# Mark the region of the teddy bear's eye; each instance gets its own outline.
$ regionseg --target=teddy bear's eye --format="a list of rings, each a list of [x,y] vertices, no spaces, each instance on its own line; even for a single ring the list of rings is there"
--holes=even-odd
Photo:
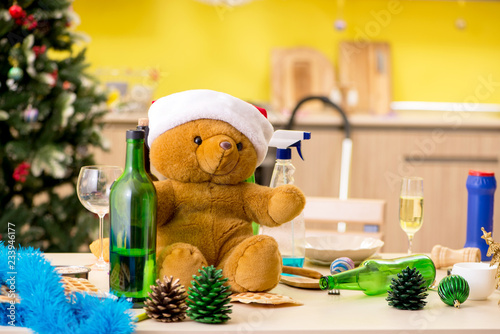
[[[202,144],[202,140],[201,137],[198,136],[194,138],[194,142],[198,145],[201,145]]]
[[[238,143],[236,146],[238,151],[241,151],[243,147],[242,143]]]

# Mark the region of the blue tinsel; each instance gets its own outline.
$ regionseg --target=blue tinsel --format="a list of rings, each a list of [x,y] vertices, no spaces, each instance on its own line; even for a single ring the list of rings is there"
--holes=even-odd
[[[51,333],[69,333],[73,334],[84,333],[131,333],[135,330],[134,315],[130,313],[131,303],[122,299],[98,297],[82,293],[76,293],[70,302],[65,295],[60,276],[39,250],[28,248],[11,249],[10,254],[7,246],[0,244],[0,285],[10,286],[12,281],[22,303],[15,304],[14,316],[9,317],[12,313],[11,303],[0,303],[0,326],[10,326],[27,327],[39,334]],[[8,262],[15,253],[15,270],[11,270]],[[15,275],[14,281],[10,280]]]

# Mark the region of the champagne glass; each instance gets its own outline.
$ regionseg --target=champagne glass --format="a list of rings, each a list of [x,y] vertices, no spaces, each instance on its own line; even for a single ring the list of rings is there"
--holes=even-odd
[[[104,261],[103,254],[103,223],[104,217],[109,211],[109,199],[110,189],[114,181],[123,173],[122,167],[101,165],[94,165],[92,166],[83,166],[80,171],[77,184],[77,193],[80,201],[86,209],[98,215],[99,219],[99,259],[92,267],[93,269],[100,270],[107,270],[110,266]]]
[[[423,221],[423,178],[419,177],[403,177],[402,181],[399,204],[399,211],[400,225],[403,230],[407,234],[409,243],[408,250],[408,254],[412,254],[412,245],[414,234],[421,228]]]

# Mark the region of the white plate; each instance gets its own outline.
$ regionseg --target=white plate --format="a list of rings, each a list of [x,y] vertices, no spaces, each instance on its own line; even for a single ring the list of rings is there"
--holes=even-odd
[[[377,252],[384,244],[382,240],[370,237],[366,237],[357,235],[341,234],[336,235],[318,236],[306,237],[306,245],[305,256],[312,262],[324,265],[329,265],[334,260],[340,257],[347,257],[358,263],[368,258]]]

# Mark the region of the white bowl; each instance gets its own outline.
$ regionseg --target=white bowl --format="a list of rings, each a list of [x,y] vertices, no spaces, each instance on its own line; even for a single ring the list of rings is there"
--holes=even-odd
[[[470,291],[468,299],[471,300],[484,300],[488,298],[494,290],[496,285],[495,277],[498,265],[490,266],[490,264],[485,262],[464,262],[454,264],[452,270],[452,274],[461,276],[468,281]]]
[[[384,244],[382,240],[374,238],[357,235],[341,234],[334,234],[336,235],[314,236],[306,237],[306,246],[305,255],[310,261],[318,264],[329,265],[334,260],[340,257],[347,257],[351,259],[357,264],[368,258],[377,252]]]

